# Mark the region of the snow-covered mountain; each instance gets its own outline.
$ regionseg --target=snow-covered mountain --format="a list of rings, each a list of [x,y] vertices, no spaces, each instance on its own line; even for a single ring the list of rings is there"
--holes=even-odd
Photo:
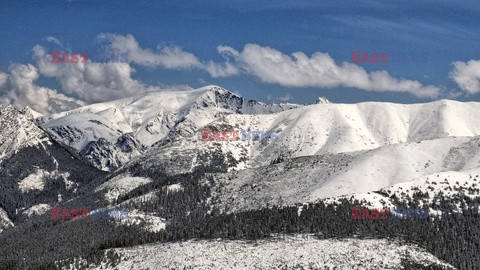
[[[29,119],[32,115],[23,114],[8,104],[0,104],[0,116],[1,120],[0,125],[0,161],[9,157],[20,149],[27,147],[45,143],[49,140],[48,136]]]
[[[75,153],[68,150],[63,146],[59,144],[33,122],[35,114],[27,109],[22,112],[9,105],[1,104],[0,110],[0,230],[7,225],[12,225],[18,220],[23,218],[23,213],[33,213],[39,204],[46,205],[57,203],[67,199],[76,194],[77,190],[85,184],[105,174],[80,160]]]
[[[267,105],[252,101],[248,102],[222,88],[211,86],[191,91],[150,93],[137,97],[83,107],[76,110],[39,118],[38,122],[58,139],[74,148],[102,169],[110,169],[125,164],[107,178],[108,183],[119,178],[114,188],[97,188],[97,193],[106,190],[104,196],[109,202],[137,187],[151,182],[164,176],[196,172],[212,172],[216,180],[214,201],[216,205],[232,204],[231,210],[244,210],[276,204],[286,205],[375,190],[442,172],[467,170],[479,167],[480,157],[476,156],[479,143],[480,128],[475,122],[480,116],[480,103],[443,100],[427,103],[410,105],[374,102],[354,104],[333,104],[322,98],[315,104],[306,106],[294,105]],[[278,141],[201,141],[201,128],[216,130],[242,130],[277,131]]]
[[[262,166],[288,158],[329,153],[342,153],[370,149],[393,144],[454,136],[471,136],[480,135],[480,127],[474,124],[480,115],[480,104],[473,102],[465,103],[447,100],[412,105],[372,102],[353,104],[332,104],[323,97],[314,105],[278,104],[268,105],[254,101],[248,101],[220,87],[210,86],[194,90],[182,91],[155,92],[115,101],[91,105],[66,112],[37,118],[37,122],[61,142],[72,147],[99,169],[112,171],[136,157],[162,159],[176,157],[181,159],[179,166],[185,172],[195,170],[195,166],[205,167],[204,159],[210,160],[212,156],[220,156],[230,167],[238,169]],[[245,141],[211,142],[201,141],[201,128],[210,128],[216,130],[241,130],[276,131],[279,135],[279,141]],[[173,167],[171,171],[179,171]]]
[[[29,109],[19,111],[8,105],[0,107],[0,167],[0,230],[14,226],[6,248],[16,246],[18,236],[27,239],[42,233],[33,228],[65,232],[95,230],[79,237],[93,249],[99,247],[115,247],[161,239],[168,241],[151,249],[170,248],[183,250],[205,248],[239,265],[245,258],[228,252],[217,253],[222,244],[218,241],[167,243],[201,236],[210,239],[225,237],[269,237],[265,232],[285,233],[289,231],[333,236],[356,237],[346,232],[353,227],[363,231],[362,225],[341,220],[349,217],[348,205],[338,205],[342,210],[331,227],[315,222],[315,211],[308,212],[305,203],[343,203],[352,198],[375,207],[388,207],[413,199],[433,204],[434,200],[455,198],[441,206],[459,212],[464,208],[451,206],[458,196],[471,206],[479,199],[477,183],[480,172],[480,130],[475,121],[480,118],[480,103],[443,100],[427,103],[410,105],[375,102],[352,104],[334,104],[321,97],[313,105],[281,104],[267,105],[259,102],[246,100],[222,88],[211,86],[189,91],[154,92],[125,99],[87,106],[59,114],[42,116]],[[49,206],[72,208],[97,206],[129,209],[129,220],[92,223],[75,220],[56,223],[48,219]],[[303,258],[297,267],[312,266],[319,259],[300,253],[275,252],[283,248],[306,247],[317,248],[333,244],[341,246],[343,242],[310,240],[304,241],[259,242],[271,254]],[[239,140],[219,141],[202,141],[201,129],[239,131]],[[241,140],[241,130],[275,131],[279,140]],[[429,257],[427,264],[440,263],[435,257],[450,258],[435,247],[438,242],[429,242],[424,247],[435,256],[421,251],[418,256]],[[185,255],[171,262],[180,267],[205,266],[205,260],[192,261]],[[344,263],[323,257],[320,263],[348,267],[356,266],[354,261]],[[252,260],[245,267],[275,268],[275,264]],[[228,245],[247,248],[258,254],[257,246],[231,240]],[[149,252],[145,256],[145,267],[159,263]],[[395,262],[388,265],[379,262],[378,267],[398,268],[401,263],[398,255]],[[232,266],[206,257],[216,268]],[[398,224],[389,224],[389,234],[402,240],[402,234],[391,233]],[[414,250],[401,242],[393,248],[397,250]],[[319,213],[334,214],[334,209],[318,207]],[[140,246],[131,250],[135,257],[146,247]],[[130,250],[113,249],[128,258]],[[48,241],[40,241],[43,250],[50,250]],[[122,261],[119,267],[129,267],[133,260]],[[293,266],[286,261],[278,264],[287,267]],[[92,164],[110,174],[102,172],[87,164]],[[275,228],[276,223],[287,224],[282,228]],[[466,245],[464,251],[476,252]],[[36,254],[36,246],[27,251]],[[469,212],[469,222],[476,217]],[[38,217],[31,225],[26,221]],[[464,237],[456,244],[465,242]]]
[[[263,131],[277,131],[278,141],[202,141],[200,129],[189,137],[178,137],[173,142],[148,152],[138,159],[133,160],[123,168],[131,167],[154,168],[158,171],[169,174],[186,173],[196,171],[226,171],[265,166],[291,158],[315,155],[348,153],[404,143],[453,137],[480,136],[480,126],[476,125],[476,121],[480,116],[480,103],[471,102],[465,103],[447,100],[442,100],[429,103],[408,105],[372,102],[354,104],[315,104],[281,112],[261,115],[241,114],[229,114],[203,127],[219,131],[248,129]],[[438,147],[448,151],[445,145],[439,144]],[[403,157],[412,155],[406,152]]]
[[[302,105],[284,103],[269,105],[252,100],[246,100],[218,86],[209,86],[198,89],[187,91],[171,91],[153,92],[129,98],[82,107],[74,110],[38,118],[38,123],[62,142],[76,149],[97,167],[103,170],[113,170],[128,161],[133,157],[138,156],[153,147],[165,145],[177,138],[193,136],[199,128],[227,114],[263,114],[277,112],[302,107]]]

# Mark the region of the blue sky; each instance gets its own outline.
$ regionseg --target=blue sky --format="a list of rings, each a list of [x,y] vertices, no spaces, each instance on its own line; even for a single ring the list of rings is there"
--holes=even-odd
[[[300,103],[311,103],[319,96],[324,96],[334,102],[386,101],[407,103],[422,102],[444,98],[479,101],[480,59],[480,5],[475,1],[304,1],[297,3],[290,1],[123,1],[119,0],[23,1],[0,0],[0,76],[0,94],[18,105],[34,105],[34,92],[44,91],[42,109],[58,110],[74,104],[98,102],[159,88],[188,86],[195,88],[210,84],[219,85],[248,98],[270,103],[284,101]],[[97,67],[88,72],[80,68],[66,67],[60,64],[53,68],[40,63],[43,58],[47,60],[52,49],[67,52],[86,52],[93,56],[106,51],[114,53],[128,52],[130,57],[129,67],[114,68]],[[352,60],[351,51],[389,53],[389,63],[342,64]],[[100,81],[92,75],[94,71],[111,77],[127,75],[132,77]],[[57,99],[70,104],[53,106],[47,98]],[[425,55],[426,61],[415,59],[415,55]],[[86,81],[72,83],[71,77]],[[24,94],[26,80],[31,88]],[[92,91],[105,91],[104,96]],[[91,90],[77,90],[81,86]],[[128,86],[133,89],[115,89]],[[66,95],[59,98],[56,93]]]

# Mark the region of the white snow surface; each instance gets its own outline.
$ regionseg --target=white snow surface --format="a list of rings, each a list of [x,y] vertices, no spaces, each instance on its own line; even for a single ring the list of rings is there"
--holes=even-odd
[[[440,201],[434,201],[434,196],[442,194],[446,198],[452,199],[458,195],[463,195],[472,199],[480,197],[480,167],[461,171],[446,171],[420,177],[409,182],[402,183],[380,189],[379,192],[369,192],[331,198],[325,200],[326,203],[331,203],[337,201],[342,198],[351,198],[360,201],[365,200],[369,206],[368,208],[389,208],[395,206],[390,197],[394,195],[398,200],[406,202],[410,201],[414,194],[420,192],[424,194],[428,193],[428,197],[423,197],[419,199],[421,205],[434,203],[439,205]],[[429,216],[441,215],[440,211],[429,208]],[[461,212],[461,207],[460,202],[455,206],[454,212]]]
[[[34,172],[18,182],[18,187],[22,192],[37,191],[43,191],[46,181],[52,178],[57,177],[61,177],[64,181],[65,185],[68,190],[72,189],[78,186],[78,183],[69,180],[70,175],[67,171],[66,173],[61,173],[55,170],[56,171],[49,172],[45,170],[36,168]]]
[[[0,104],[0,115],[2,120],[0,122],[0,162],[5,158],[9,157],[24,147],[33,146],[50,141],[46,134],[29,119],[29,116],[23,114],[10,105],[6,104]]]
[[[158,232],[165,229],[166,225],[166,220],[158,216],[153,213],[148,213],[142,212],[135,209],[128,211],[128,219],[123,219],[116,221],[127,225],[131,225],[144,223],[143,229],[152,232]]]
[[[313,202],[321,199],[332,198],[344,195],[348,197],[353,194],[361,194],[404,183],[409,186],[411,181],[421,182],[428,178],[432,179],[438,175],[442,178],[449,178],[454,181],[463,179],[470,182],[469,175],[480,174],[480,137],[449,137],[437,139],[389,145],[370,150],[347,153],[300,157],[272,165],[224,173],[213,174],[216,182],[212,191],[212,199],[211,204],[230,211],[261,208],[270,205],[290,205],[307,202]]]
[[[40,117],[44,116],[43,114],[34,110],[28,106],[25,106],[21,111],[22,115],[23,114],[29,119],[33,120]]]
[[[0,206],[0,233],[6,228],[15,226],[14,225],[14,224],[9,218],[6,211],[2,208]]]
[[[134,189],[145,184],[152,182],[152,180],[148,178],[144,177],[133,177],[129,176],[119,175],[105,182],[96,188],[94,192],[104,192],[105,199],[110,202],[116,199],[120,196],[125,194]]]
[[[26,215],[28,217],[45,214],[46,213],[51,210],[51,206],[49,204],[45,204],[41,203],[43,204],[38,204],[31,207],[23,211],[22,214]]]
[[[44,189],[45,182],[50,173],[44,170],[40,169],[36,169],[35,172],[29,175],[20,181],[18,182],[18,186],[21,191],[25,193],[26,192],[34,190],[41,191]]]
[[[440,100],[435,102],[409,105],[388,103],[372,102],[353,104],[317,104],[268,115],[241,115],[235,114],[229,115],[217,121],[218,126],[231,126],[237,129],[266,130],[278,131],[279,135],[278,141],[262,142],[203,142],[197,136],[199,143],[211,145],[219,143],[231,152],[238,160],[242,155],[238,154],[239,143],[246,149],[243,156],[247,158],[245,162],[239,164],[237,168],[244,168],[267,165],[276,157],[296,157],[328,153],[342,153],[373,149],[388,145],[456,136],[475,136],[480,135],[480,125],[476,124],[480,116],[480,103],[474,102],[468,102],[464,103],[450,100]]]
[[[169,121],[162,117],[166,114],[177,114],[181,111],[189,107],[196,99],[200,95],[205,93],[205,91],[179,91],[177,92],[159,92],[147,93],[140,96],[102,103],[85,106],[74,110],[48,116],[48,123],[43,125],[46,129],[56,126],[66,126],[73,125],[85,132],[80,139],[70,145],[78,149],[83,148],[88,142],[103,138],[114,143],[121,133],[135,133],[136,137],[146,145],[151,145],[167,134],[168,130],[164,129],[162,124]]]
[[[312,269],[359,269],[400,269],[400,258],[407,251],[412,260],[425,265],[433,263],[453,268],[422,249],[412,245],[402,245],[393,241],[381,240],[363,240],[355,239],[333,240],[318,240],[306,235],[300,235],[268,240],[246,241],[192,241],[160,244],[141,245],[131,248],[113,249],[122,256],[121,263],[114,269],[197,269],[201,270],[228,269],[244,270],[259,269],[298,269]],[[102,267],[89,269],[105,269],[105,264]]]
[[[184,187],[180,184],[172,184],[167,186],[167,189],[169,193],[174,193],[179,191],[183,191],[184,189]]]

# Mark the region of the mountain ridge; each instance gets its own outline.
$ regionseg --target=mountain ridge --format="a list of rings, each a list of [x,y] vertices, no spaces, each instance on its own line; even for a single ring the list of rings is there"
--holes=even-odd
[[[114,101],[90,105],[66,112],[37,118],[37,123],[52,134],[59,140],[83,153],[98,168],[111,171],[132,158],[141,154],[148,148],[161,146],[169,143],[177,136],[189,136],[202,126],[226,114],[237,113],[267,113],[285,110],[303,106],[296,104],[277,104],[269,105],[255,101],[246,100],[222,88],[215,86],[209,86],[193,90],[183,91],[154,92]],[[131,141],[125,146],[132,151],[122,149],[115,144],[121,144],[126,135]],[[104,156],[111,156],[110,160],[104,158]]]

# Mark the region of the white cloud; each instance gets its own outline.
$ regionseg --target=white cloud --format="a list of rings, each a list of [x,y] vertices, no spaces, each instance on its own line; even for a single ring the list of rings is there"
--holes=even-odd
[[[18,108],[29,106],[35,110],[45,114],[69,110],[91,103],[107,101],[135,95],[152,91],[177,89],[175,90],[192,89],[185,85],[167,85],[159,83],[158,85],[146,85],[139,81],[132,79],[133,68],[127,63],[97,63],[90,61],[84,63],[51,63],[52,56],[40,45],[36,45],[33,49],[36,65],[11,65],[8,73],[0,73],[0,96]],[[40,76],[52,77],[58,80],[65,94],[59,93],[55,90],[39,86],[34,83]],[[169,48],[162,51],[167,55],[180,54],[176,48]],[[168,67],[177,67],[173,58],[163,62]],[[57,43],[58,39],[48,36],[47,41]],[[68,96],[77,96],[80,100]],[[182,58],[188,59],[188,56]]]
[[[238,67],[228,61],[228,60],[235,51],[226,46],[219,46],[216,50],[227,60],[223,63],[217,63],[212,61],[202,62],[192,53],[184,51],[179,46],[159,46],[157,52],[147,49],[143,49],[135,38],[135,37],[129,34],[125,36],[114,34],[102,34],[97,37],[101,40],[106,40],[110,43],[107,46],[109,50],[117,54],[126,53],[130,62],[144,66],[154,67],[161,66],[168,69],[182,69],[191,68],[202,69],[208,72],[213,78],[231,76],[239,73]]]
[[[457,83],[461,90],[469,94],[474,94],[480,92],[480,60],[471,60],[466,63],[461,61],[453,62],[454,68],[450,73],[450,77]]]
[[[52,36],[48,36],[46,39],[47,42],[50,42],[55,44],[61,47],[63,47],[63,45],[56,37]]]
[[[154,67],[157,66],[162,66],[169,69],[194,68],[201,68],[202,64],[194,54],[183,51],[179,46],[159,47],[157,53],[148,49],[142,49],[137,41],[133,36],[129,34],[125,36],[114,34],[101,34],[98,39],[110,41],[109,48],[110,50],[116,53],[128,53],[128,60],[141,65]]]
[[[194,54],[187,52],[176,46],[160,48],[158,52],[154,52],[148,49],[143,49],[132,35],[101,34],[98,38],[110,41],[108,48],[116,53],[127,53],[131,62],[146,66],[162,66],[169,69],[190,68],[204,69],[214,78],[231,76],[238,74],[242,71],[254,75],[263,81],[289,87],[319,87],[323,88],[344,87],[351,87],[368,91],[387,92],[407,92],[419,97],[435,98],[439,95],[440,89],[434,86],[423,86],[419,81],[393,78],[387,71],[368,72],[358,65],[346,62],[338,65],[328,54],[317,52],[310,57],[302,52],[295,52],[291,56],[274,49],[253,44],[247,44],[241,52],[227,46],[218,46],[217,51],[226,60],[220,63],[212,61],[201,62]]]
[[[108,101],[146,92],[160,89],[160,87],[151,86],[147,86],[140,82],[131,78],[131,74],[134,72],[128,63],[95,63],[90,61],[86,63],[56,63],[51,63],[51,55],[45,53],[45,49],[38,45],[33,49],[38,68],[41,75],[48,77],[54,77],[58,79],[65,93],[77,96],[84,101],[88,103]]]
[[[39,77],[38,69],[34,66],[30,64],[26,65],[18,64],[14,64],[9,67],[9,73],[0,73],[0,93],[3,99],[6,99],[9,103],[18,108],[22,108],[28,106],[37,111],[45,114],[48,113],[69,110],[85,105],[83,102],[66,96],[50,88],[38,86],[34,83]]]
[[[209,63],[204,64],[204,68],[211,76],[215,78],[220,77],[226,77],[238,74],[240,71],[238,67],[230,62],[230,59],[234,59],[238,57],[238,52],[231,48],[227,46],[218,46],[217,49],[218,53],[225,59],[225,63],[218,63],[211,61],[207,62]]]
[[[204,68],[211,76],[215,78],[222,77],[227,77],[241,73],[238,67],[230,62],[231,59],[235,60],[238,56],[238,52],[231,48],[227,46],[218,46],[217,49],[218,53],[225,59],[225,63],[218,63],[211,61],[205,64],[204,63]]]
[[[222,63],[216,63],[212,61],[210,61],[205,65],[205,69],[211,76],[215,78],[222,77],[226,77],[238,74],[239,72],[238,68],[233,64],[228,62]]]
[[[360,66],[346,62],[338,66],[328,54],[317,52],[310,57],[302,52],[295,52],[291,56],[274,49],[253,44],[247,44],[241,52],[226,46],[219,46],[219,52],[226,54],[235,59],[238,66],[246,72],[258,77],[264,82],[273,83],[289,87],[319,87],[323,88],[340,87],[351,87],[369,91],[386,92],[384,91],[399,92],[407,92],[419,97],[426,97],[433,98],[439,95],[440,89],[434,86],[424,86],[418,81],[403,79],[397,79],[391,76],[385,71],[376,71],[368,73]]]
[[[272,97],[272,95],[267,95],[266,99],[270,101],[274,100],[278,100],[282,102],[285,102],[290,100],[294,98],[293,97],[290,93],[286,93],[284,96],[278,97]]]

